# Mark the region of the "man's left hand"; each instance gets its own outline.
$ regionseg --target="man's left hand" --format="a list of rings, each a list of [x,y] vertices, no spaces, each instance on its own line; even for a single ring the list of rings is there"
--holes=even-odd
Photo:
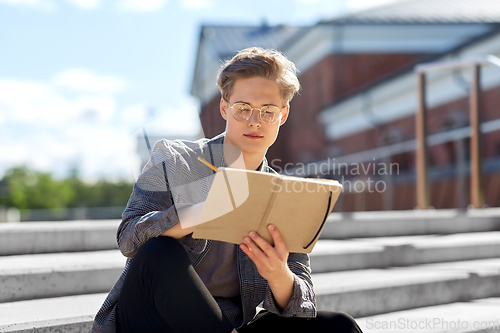
[[[273,239],[275,245],[273,246],[256,232],[254,231],[250,232],[249,236],[244,238],[244,243],[239,245],[243,252],[249,256],[256,266],[261,276],[266,279],[271,286],[281,283],[291,278],[293,283],[293,274],[287,264],[289,253],[285,245],[282,235],[273,224],[268,225],[268,229]]]

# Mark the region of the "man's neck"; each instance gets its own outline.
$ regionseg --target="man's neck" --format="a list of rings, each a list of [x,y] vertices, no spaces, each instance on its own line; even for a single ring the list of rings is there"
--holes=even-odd
[[[267,151],[260,153],[254,153],[252,154],[243,152],[234,146],[230,145],[224,145],[224,157],[226,164],[230,167],[251,170],[257,170],[261,164],[264,158]]]
[[[260,166],[265,156],[265,152],[264,154],[254,154],[251,156],[243,156],[245,163],[245,168],[248,170],[257,170]]]

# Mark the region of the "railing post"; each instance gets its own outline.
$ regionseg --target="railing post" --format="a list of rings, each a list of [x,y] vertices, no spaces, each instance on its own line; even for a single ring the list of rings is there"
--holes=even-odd
[[[472,205],[476,208],[482,208],[484,204],[484,191],[482,179],[481,146],[480,145],[481,138],[480,127],[480,65],[475,63],[472,67],[472,73],[470,95],[470,124],[471,130],[470,147],[471,179],[471,197]]]
[[[417,86],[418,102],[417,100],[418,108],[416,114],[416,139],[417,145],[416,149],[417,169],[417,204],[420,209],[427,209],[430,205],[430,196],[428,176],[428,168],[427,151],[426,138],[427,134],[426,125],[426,119],[427,119],[425,91],[426,86],[425,79],[425,72],[421,71],[417,73]]]

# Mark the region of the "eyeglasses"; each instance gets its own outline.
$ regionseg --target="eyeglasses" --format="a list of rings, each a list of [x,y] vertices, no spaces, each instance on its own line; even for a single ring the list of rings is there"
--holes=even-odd
[[[258,110],[260,118],[264,123],[270,124],[274,124],[279,120],[281,112],[280,108],[273,106],[265,106],[261,108],[253,108],[249,105],[245,103],[235,103],[231,106],[228,101],[229,108],[233,111],[233,116],[235,120],[243,122],[248,121],[252,115],[254,109]]]

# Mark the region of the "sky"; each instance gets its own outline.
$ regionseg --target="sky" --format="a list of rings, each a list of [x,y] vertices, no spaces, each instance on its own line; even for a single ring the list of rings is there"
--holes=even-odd
[[[195,135],[201,131],[197,100],[189,95],[201,24],[232,25],[259,25],[265,20],[269,24],[312,25],[325,18],[392,2],[398,0],[254,0],[250,1],[210,0],[0,0],[0,179],[9,168],[24,165],[36,170],[50,172],[57,177],[64,177],[76,168],[80,177],[88,181],[125,179],[132,181],[137,175],[138,161],[135,151],[135,134],[146,124],[160,120],[162,131],[169,137]]]

